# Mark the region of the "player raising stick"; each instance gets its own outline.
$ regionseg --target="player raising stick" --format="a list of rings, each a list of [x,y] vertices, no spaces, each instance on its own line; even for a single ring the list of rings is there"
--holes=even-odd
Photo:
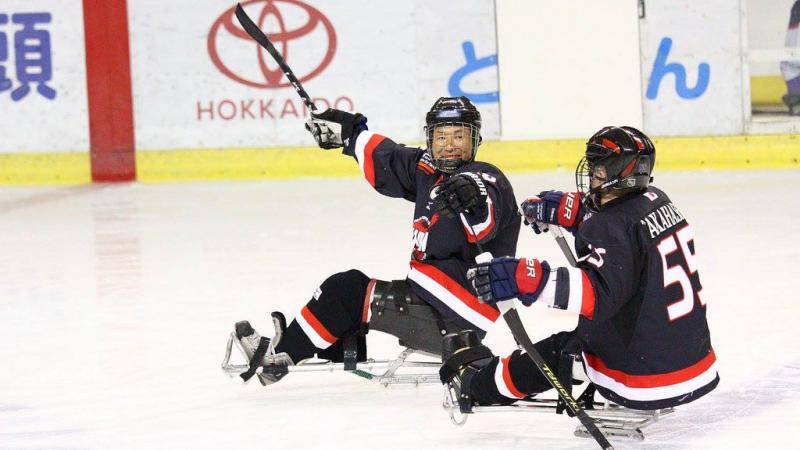
[[[252,376],[260,365],[264,369],[258,376],[263,385],[274,383],[287,373],[286,367],[317,355],[323,359],[341,361],[344,343],[357,339],[359,359],[366,357],[366,331],[370,329],[389,333],[411,348],[438,355],[442,353],[442,335],[466,329],[478,330],[482,336],[500,315],[493,305],[481,303],[471,291],[466,275],[478,252],[477,243],[497,254],[515,254],[520,224],[513,190],[503,173],[491,164],[474,160],[480,143],[481,115],[467,97],[444,97],[437,100],[426,116],[427,149],[409,148],[368,130],[366,116],[332,109],[312,113],[307,128],[322,149],[343,148],[343,153],[355,159],[369,185],[382,194],[414,202],[410,271],[405,279],[389,281],[374,280],[357,269],[334,274],[324,281],[287,327],[281,313],[272,313],[277,334],[271,338],[262,338],[246,320],[235,324],[235,332],[250,361],[251,370],[242,377]]]

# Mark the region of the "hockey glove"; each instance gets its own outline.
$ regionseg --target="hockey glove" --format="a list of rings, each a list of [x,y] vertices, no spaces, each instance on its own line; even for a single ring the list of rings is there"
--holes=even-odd
[[[469,270],[467,276],[480,301],[491,304],[501,301],[517,298],[525,305],[529,306],[536,301],[546,285],[549,278],[551,269],[547,261],[540,261],[536,259],[517,259],[509,257],[493,258],[490,262],[478,264],[475,268]]]
[[[449,218],[453,218],[457,215],[463,213],[469,213],[478,208],[486,204],[487,190],[485,185],[478,174],[468,172],[453,175],[436,188],[434,202],[434,208]]]
[[[551,191],[542,191],[539,196],[528,198],[519,206],[526,224],[531,226],[537,234],[547,230],[546,224],[559,225],[574,234],[581,222],[584,215],[580,192],[571,192]]]
[[[324,109],[326,110],[315,112],[311,112],[311,116],[304,127],[311,133],[319,146],[324,149],[332,149],[345,147],[345,153],[349,154],[353,152],[347,153],[352,140],[353,145],[359,132],[367,130],[367,118],[359,113],[352,114],[336,109]]]

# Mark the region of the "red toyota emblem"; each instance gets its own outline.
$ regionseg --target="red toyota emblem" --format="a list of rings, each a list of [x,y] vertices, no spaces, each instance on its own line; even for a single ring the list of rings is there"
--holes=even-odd
[[[248,0],[241,3],[257,24],[267,35],[298,77],[302,83],[320,74],[332,61],[336,48],[336,34],[330,21],[317,9],[298,0]],[[214,23],[209,32],[207,44],[209,54],[214,64],[224,75],[237,82],[253,87],[271,89],[289,87],[290,83],[284,77],[283,73],[268,53],[259,46],[239,25],[234,14],[235,6],[226,10]],[[247,45],[252,47],[254,57],[251,61],[232,60],[223,60],[219,50],[223,47],[222,40],[227,42],[229,49],[232,40],[237,40],[234,45]],[[304,39],[312,42],[304,56],[314,50],[320,53],[318,61],[309,62],[305,57],[299,66],[290,57],[289,47],[290,42],[301,43]],[[319,42],[323,34],[327,41],[322,49]],[[299,16],[303,21],[299,26],[293,26]],[[253,6],[260,3],[261,8],[260,12]],[[223,28],[226,33],[220,33]],[[268,64],[275,66],[271,69]]]

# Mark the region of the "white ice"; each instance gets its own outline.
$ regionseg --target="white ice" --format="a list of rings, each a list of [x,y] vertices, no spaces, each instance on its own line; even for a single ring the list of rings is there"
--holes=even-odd
[[[350,374],[291,374],[270,389],[226,377],[219,368],[227,336],[236,320],[249,319],[263,334],[271,335],[270,310],[282,310],[292,317],[329,274],[356,267],[375,278],[404,278],[410,250],[412,204],[375,194],[362,179],[273,182],[102,185],[59,188],[0,188],[0,449],[209,449],[292,448],[467,449],[490,448],[593,449],[596,443],[571,435],[577,421],[562,415],[500,413],[473,415],[463,428],[452,425],[441,407],[441,386],[383,388]],[[666,190],[694,228],[711,331],[722,381],[716,391],[647,429],[645,442],[614,441],[616,448],[643,449],[724,448],[798,448],[797,430],[800,426],[800,304],[797,263],[800,258],[800,171],[726,172],[656,173],[656,185]],[[534,340],[574,325],[574,317],[536,306],[523,312],[527,327]],[[511,176],[519,200],[546,188],[571,189],[571,172]],[[552,239],[522,229],[519,253],[565,264]],[[393,338],[370,333],[370,355],[384,358],[400,350]],[[496,352],[509,352],[514,345],[504,324],[499,322],[486,341]]]

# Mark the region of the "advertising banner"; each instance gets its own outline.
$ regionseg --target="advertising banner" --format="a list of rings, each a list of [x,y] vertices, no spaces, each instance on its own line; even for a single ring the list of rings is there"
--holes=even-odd
[[[483,0],[463,0],[456,6],[450,2],[374,0],[368,3],[312,0],[243,0],[246,12],[267,33],[319,108],[332,107],[367,115],[370,129],[402,142],[421,142],[425,113],[439,96],[468,95],[476,102],[484,117],[483,138],[496,139],[499,131],[494,3]],[[129,3],[136,145],[137,149],[164,149],[295,146],[314,143],[302,125],[309,113],[272,58],[243,32],[233,13],[235,4],[227,0],[139,0]]]
[[[625,124],[638,127],[642,120],[640,80],[639,28],[636,1],[599,2],[590,0],[576,0],[565,2],[546,0],[498,1],[498,41],[500,65],[502,136],[509,140],[576,138],[586,138],[603,126],[611,124]]]
[[[644,117],[646,131],[654,135],[666,136],[739,134],[744,131],[744,110],[743,103],[740,1],[712,0],[700,2],[689,0],[675,0],[668,2],[646,1],[645,16],[641,21],[642,87],[644,94]]]
[[[66,2],[62,0],[3,0],[0,4],[0,137],[0,152],[8,153],[71,151],[88,152],[89,138],[85,68],[84,30],[81,1]]]

